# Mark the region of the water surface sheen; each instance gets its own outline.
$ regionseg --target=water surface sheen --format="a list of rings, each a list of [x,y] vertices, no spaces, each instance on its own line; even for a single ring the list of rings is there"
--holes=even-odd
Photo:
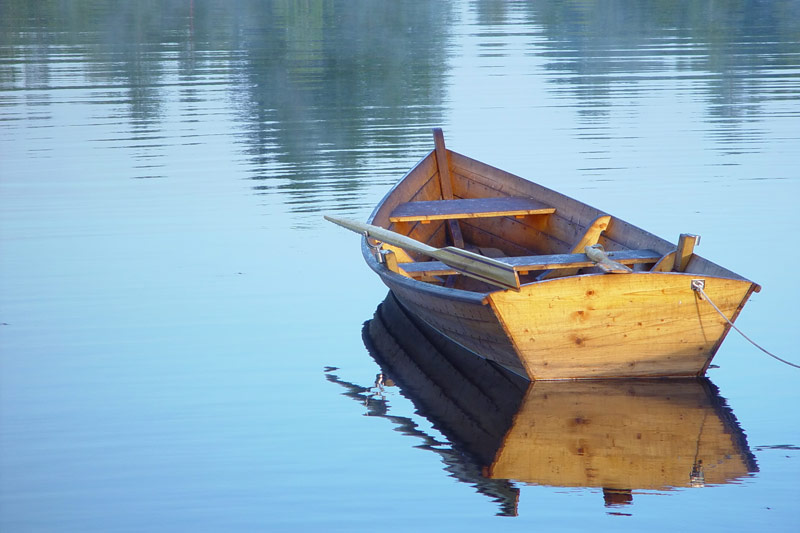
[[[663,424],[701,412],[703,423],[684,434],[700,450],[721,427],[734,447],[718,456],[718,478],[682,456],[663,464],[689,470],[666,483],[623,487],[600,486],[578,475],[547,476],[540,470],[492,477],[512,462],[492,462],[472,432],[453,431],[427,399],[430,391],[398,378],[374,387],[380,355],[362,324],[374,316],[387,291],[362,263],[357,237],[322,221],[323,212],[364,219],[393,183],[432,148],[431,127],[442,127],[450,148],[566,193],[672,241],[683,231],[703,235],[698,253],[762,285],[736,324],[777,355],[799,362],[793,319],[800,296],[791,268],[800,259],[793,232],[800,193],[800,1],[431,2],[198,0],[43,2],[4,0],[0,5],[0,531],[465,530],[799,530],[800,372],[768,358],[733,333],[727,338],[703,387],[693,385],[663,402],[637,391],[636,409],[654,409]],[[536,421],[539,390],[518,386],[487,416],[494,431],[517,443],[521,420]],[[622,437],[606,449],[577,434],[555,439],[588,476],[620,452]],[[575,396],[598,402],[593,389]]]

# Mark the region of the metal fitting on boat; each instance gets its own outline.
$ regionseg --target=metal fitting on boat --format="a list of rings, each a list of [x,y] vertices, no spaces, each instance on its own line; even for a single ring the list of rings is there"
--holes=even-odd
[[[385,260],[382,248],[384,242],[378,241],[374,241],[377,243],[373,244],[370,240],[369,233],[365,231],[363,234],[366,240],[367,245],[372,249],[376,259],[378,263],[384,264]]]
[[[693,279],[691,282],[691,287],[693,291],[697,293],[697,295],[700,300],[704,300],[704,296],[705,280],[703,279]]]

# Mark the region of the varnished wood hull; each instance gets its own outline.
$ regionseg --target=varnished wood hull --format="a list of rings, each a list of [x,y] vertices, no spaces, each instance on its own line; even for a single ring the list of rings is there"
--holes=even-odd
[[[658,274],[643,273],[620,276],[588,275],[557,279],[523,287],[520,292],[500,291],[487,295],[488,303],[454,298],[447,290],[419,292],[405,280],[392,276],[382,276],[386,284],[406,307],[446,336],[476,353],[532,380],[599,379],[634,377],[680,377],[703,376],[729,327],[707,303],[698,301],[690,287],[691,275],[671,273]],[[735,317],[750,291],[750,283],[720,278],[706,279],[707,293],[726,315]]]
[[[495,293],[489,296],[491,306],[517,350],[529,376],[539,379],[637,377],[685,377],[702,375],[729,327],[708,303],[698,299],[691,287],[692,274],[642,272],[623,275],[590,275],[561,278],[523,287],[522,291]],[[706,292],[727,316],[736,316],[741,303],[749,296],[750,283],[737,280],[706,277]]]
[[[637,265],[633,274],[603,274],[589,267],[562,277],[537,281],[536,273],[523,273],[521,290],[500,290],[460,276],[450,279],[439,277],[415,279],[402,270],[403,262],[420,261],[426,258],[393,248],[401,267],[393,270],[378,261],[365,239],[362,248],[365,259],[405,307],[455,342],[532,380],[551,380],[643,377],[682,377],[703,375],[729,329],[729,324],[690,287],[693,279],[705,281],[705,292],[730,320],[735,320],[750,295],[760,287],[747,279],[691,253],[683,272],[648,271],[654,265]],[[507,256],[528,256],[536,254],[565,254],[603,212],[561,194],[452,151],[446,151],[454,199],[528,197],[556,209],[552,214],[521,217],[468,218],[458,222],[464,241],[474,248],[492,248]],[[443,195],[435,152],[431,152],[390,191],[370,217],[370,222],[436,247],[450,245],[448,221],[391,222],[391,213],[402,203],[439,200]],[[610,251],[646,249],[664,257],[675,250],[675,245],[614,217],[597,241]]]

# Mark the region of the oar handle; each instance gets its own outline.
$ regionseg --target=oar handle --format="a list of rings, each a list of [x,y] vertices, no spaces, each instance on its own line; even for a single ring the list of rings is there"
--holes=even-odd
[[[448,247],[441,249],[433,247],[415,240],[407,236],[376,226],[351,220],[325,215],[325,219],[352,231],[404,249],[417,252],[439,260],[463,274],[503,288],[519,290],[520,286],[519,277],[517,273],[511,265],[458,248]]]
[[[361,235],[365,235],[380,241],[409,250],[432,256],[431,253],[435,253],[438,249],[404,235],[376,226],[352,220],[324,215],[325,219]]]

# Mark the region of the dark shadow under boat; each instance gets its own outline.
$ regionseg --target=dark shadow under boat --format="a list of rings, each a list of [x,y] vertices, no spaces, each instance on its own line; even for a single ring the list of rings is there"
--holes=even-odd
[[[757,471],[755,459],[733,414],[716,387],[707,379],[631,380],[608,380],[532,383],[452,342],[411,314],[407,313],[390,292],[363,329],[365,345],[382,370],[375,387],[363,387],[345,382],[329,371],[327,378],[349,389],[346,394],[366,404],[370,414],[392,419],[404,433],[422,438],[428,448],[441,455],[449,473],[499,502],[501,515],[516,515],[519,492],[512,481],[549,486],[602,488],[607,507],[632,503],[632,490],[658,490],[730,483]],[[375,392],[393,381],[419,412],[451,442],[447,447],[419,429],[411,419],[389,415],[384,398]]]

